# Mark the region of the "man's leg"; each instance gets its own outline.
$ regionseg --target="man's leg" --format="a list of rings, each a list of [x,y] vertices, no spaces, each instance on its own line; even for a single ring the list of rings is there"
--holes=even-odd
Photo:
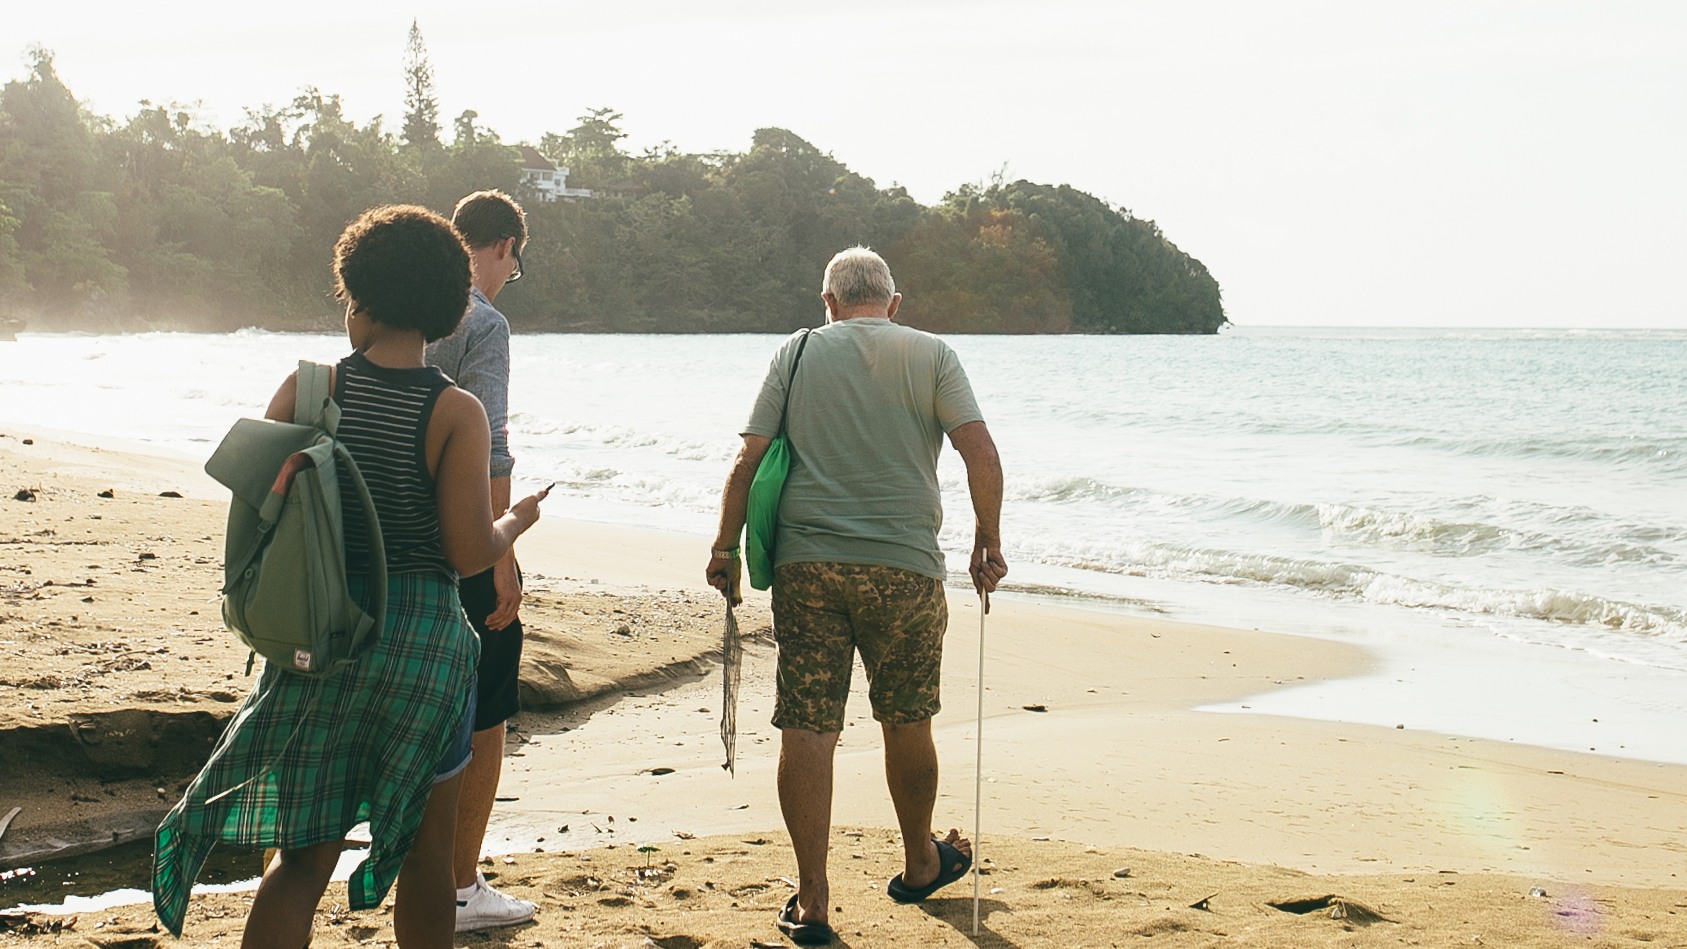
[[[793,921],[801,923],[822,923],[828,920],[829,894],[827,866],[833,785],[833,758],[840,732],[823,733],[797,728],[782,728],[777,781],[781,808],[797,861],[799,878],[797,911]]]
[[[536,904],[501,893],[483,881],[477,868],[501,775],[506,721],[519,710],[519,671],[523,629],[518,619],[502,630],[488,630],[484,621],[496,607],[497,598],[490,570],[461,580],[460,592],[464,609],[482,642],[478,669],[472,757],[466,769],[456,812],[456,833],[451,861],[456,892],[458,931],[471,931],[525,922],[535,914]]]
[[[885,741],[885,762],[887,782],[904,842],[905,865],[902,877],[904,884],[913,889],[925,886],[937,877],[941,869],[937,848],[930,838],[938,783],[938,762],[929,719],[911,724],[881,723]],[[952,829],[945,840],[965,855],[971,853],[971,843]]]
[[[858,640],[876,718],[880,721],[885,743],[886,780],[904,840],[905,864],[902,884],[915,890],[928,885],[940,875],[939,852],[930,837],[938,784],[938,763],[930,722],[940,707],[941,647],[949,613],[940,580],[896,568],[863,565],[856,568],[861,577],[854,587],[875,592],[863,598],[857,617]],[[970,855],[970,844],[953,831],[945,842]]]
[[[476,882],[476,869],[500,778],[506,728],[501,721],[495,726],[474,732],[472,741],[473,755],[463,774],[463,786],[458,801],[455,842],[452,862],[456,889],[471,887]]]
[[[778,646],[774,724],[781,732],[781,748],[777,779],[781,808],[798,863],[797,906],[792,923],[826,923],[829,906],[827,867],[833,786],[833,755],[842,730],[854,655],[853,635],[848,614],[837,607],[839,572],[836,564],[802,563],[776,567],[772,596],[775,638]]]

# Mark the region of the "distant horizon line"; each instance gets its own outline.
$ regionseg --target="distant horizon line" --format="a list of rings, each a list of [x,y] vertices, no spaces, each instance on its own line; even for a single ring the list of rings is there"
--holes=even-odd
[[[1240,329],[1333,329],[1376,330],[1380,329],[1441,330],[1455,331],[1462,330],[1560,331],[1565,332],[1645,331],[1687,332],[1687,323],[1674,326],[1638,325],[1612,326],[1563,325],[1425,324],[1353,324],[1325,323],[1243,323],[1229,322],[1221,328],[1220,333]]]

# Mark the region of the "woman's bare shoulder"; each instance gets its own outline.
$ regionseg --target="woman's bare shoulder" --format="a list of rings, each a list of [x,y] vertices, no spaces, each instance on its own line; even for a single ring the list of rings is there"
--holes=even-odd
[[[472,420],[478,416],[484,425],[485,414],[484,406],[473,394],[458,386],[452,385],[442,390],[435,405],[435,416],[444,413],[450,420]]]

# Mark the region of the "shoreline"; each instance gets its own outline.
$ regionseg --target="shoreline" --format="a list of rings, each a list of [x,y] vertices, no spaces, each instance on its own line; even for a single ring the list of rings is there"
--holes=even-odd
[[[1351,644],[1051,605],[1007,594],[994,600],[985,652],[985,831],[1200,853],[1314,871],[1363,871],[1380,863],[1423,870],[1549,871],[1570,867],[1609,883],[1669,884],[1668,855],[1686,853],[1667,810],[1687,803],[1687,767],[1420,731],[1266,715],[1215,715],[1213,706],[1265,705],[1259,696],[1306,683],[1341,683],[1375,666],[1375,656]],[[530,814],[533,829],[571,812],[617,812],[700,836],[777,827],[768,645],[751,646],[739,711],[739,776],[720,775],[718,649],[720,616],[695,555],[706,539],[634,528],[547,519],[522,541],[536,599],[527,607],[536,633],[524,685],[549,705],[568,705],[592,694],[621,699],[572,722],[557,712],[518,719],[518,739],[505,764],[519,806],[494,810],[494,830],[507,815]],[[0,425],[0,471],[40,489],[39,502],[0,499],[0,611],[60,650],[80,626],[93,642],[148,641],[150,668],[98,670],[82,689],[10,688],[0,724],[19,726],[149,708],[179,715],[225,715],[242,689],[245,655],[213,614],[224,504],[219,490],[188,460],[77,445],[30,426]],[[944,711],[936,720],[944,782],[941,784],[940,822],[969,824],[971,811],[978,609],[969,592],[951,589]],[[849,724],[838,753],[838,824],[892,824],[877,762],[877,738],[861,693],[850,704]],[[107,551],[94,586],[48,585],[53,570],[89,571],[97,551]],[[766,593],[751,592],[741,626],[765,625]],[[78,677],[106,661],[73,655]],[[30,825],[22,815],[0,848]],[[1348,828],[1340,842],[1328,839],[1331,823]],[[638,777],[652,767],[674,767],[671,775]],[[116,498],[96,499],[96,489],[116,485]],[[512,843],[537,843],[511,825]],[[1604,833],[1606,815],[1628,833]],[[193,477],[217,490],[202,497]]]
[[[1264,902],[1334,893],[1387,919],[1367,937],[1391,944],[1408,932],[1430,945],[1482,930],[1500,945],[1557,945],[1567,918],[1608,932],[1687,933],[1682,896],[1687,767],[1369,725],[1200,711],[1297,684],[1341,682],[1375,667],[1376,657],[1352,644],[1058,606],[1009,595],[997,598],[986,626],[983,758],[984,937],[973,941],[964,882],[923,910],[898,909],[881,895],[897,847],[876,732],[858,679],[837,761],[833,881],[847,945],[1107,945],[1121,932],[1182,946],[1253,932],[1259,946],[1352,946],[1360,928],[1321,916],[1317,928]],[[519,715],[488,840],[489,876],[543,906],[538,924],[509,934],[546,943],[591,937],[603,945],[735,946],[777,936],[770,923],[793,871],[775,795],[770,644],[755,639],[746,651],[735,778],[720,770],[717,598],[696,579],[703,538],[551,518],[521,545],[534,590],[524,688],[558,709]],[[211,595],[220,573],[221,490],[199,494],[192,463],[80,446],[0,424],[0,486],[28,483],[36,501],[0,496],[0,611],[22,660],[1,676],[0,757],[33,767],[0,769],[0,799],[28,805],[0,844],[82,828],[87,840],[123,806],[167,807],[196,747],[156,724],[224,720],[243,690],[244,652],[220,626]],[[969,591],[951,589],[943,710],[934,723],[942,768],[936,822],[972,833],[979,610]],[[246,895],[195,895],[185,946],[210,945],[239,931]],[[318,945],[356,945],[383,931],[385,911],[337,914],[338,883],[319,910]],[[49,944],[67,916],[0,916],[23,943]],[[152,922],[146,905],[98,910],[104,932],[144,934]],[[746,634],[765,624],[766,595],[753,592],[739,617]],[[653,846],[658,876],[638,874],[638,847]],[[130,776],[102,781],[88,763]]]
[[[1510,743],[1687,765],[1687,745],[1676,739],[1677,723],[1687,716],[1687,665],[1676,660],[1667,643],[1638,660],[1601,652],[1593,634],[1567,625],[1562,637],[1550,627],[1524,632],[1509,626],[1506,616],[1482,617],[1424,607],[1387,606],[1245,583],[1203,582],[1026,563],[1016,567],[1005,588],[1008,597],[1024,596],[1059,607],[1100,610],[1131,618],[1152,618],[1241,629],[1269,630],[1365,648],[1377,661],[1370,673],[1203,707],[1211,712],[1260,712],[1310,720],[1419,728]],[[652,542],[651,549],[670,549],[672,539],[707,530],[690,510],[666,526],[648,527],[653,508],[583,501],[563,494],[547,502],[549,516],[535,531],[544,536],[560,528],[619,546],[618,531]],[[46,437],[167,459],[154,467],[191,470],[189,496],[221,500],[225,493],[197,467],[209,443],[196,450],[27,426]],[[660,582],[678,589],[698,589],[687,554],[646,574],[623,574],[621,582]],[[20,427],[0,422],[0,432]]]

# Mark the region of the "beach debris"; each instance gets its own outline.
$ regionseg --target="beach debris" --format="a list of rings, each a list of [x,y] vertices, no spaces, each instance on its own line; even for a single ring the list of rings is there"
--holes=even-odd
[[[1541,887],[1537,886],[1531,888],[1528,892],[1528,896],[1536,898],[1544,898],[1548,896],[1547,891]]]
[[[167,490],[159,493],[159,497],[168,498],[174,498],[179,499],[183,497],[182,493],[172,490]]]
[[[28,502],[33,502],[37,499],[35,491],[26,487],[18,490],[14,496],[14,500]]]
[[[1122,867],[1115,869],[1112,873],[1112,877],[1121,879],[1130,877],[1132,873],[1132,869],[1129,867]]]
[[[22,808],[14,806],[3,818],[0,818],[0,838],[3,838],[6,831],[17,815],[21,812]]]
[[[1192,903],[1188,904],[1189,908],[1207,912],[1211,912],[1210,900],[1219,895],[1217,891]]]
[[[1033,712],[1043,713],[1047,711],[1047,707],[1042,704],[1028,704],[1021,707],[1025,710]]]
[[[0,932],[22,936],[40,935],[74,930],[78,920],[76,916],[58,917],[18,912],[0,912]]]
[[[648,773],[653,776],[660,776],[675,773],[675,769],[670,767],[657,767],[649,769]]]
[[[1362,903],[1332,894],[1317,897],[1280,901],[1268,901],[1267,905],[1282,911],[1302,915],[1327,911],[1328,918],[1344,920],[1357,926],[1367,926],[1377,922],[1395,922]]]
[[[110,499],[115,497],[115,493],[114,489],[108,488],[97,493],[97,497]]]
[[[21,444],[26,445],[33,445],[35,441],[31,438],[25,438],[21,440]]]

